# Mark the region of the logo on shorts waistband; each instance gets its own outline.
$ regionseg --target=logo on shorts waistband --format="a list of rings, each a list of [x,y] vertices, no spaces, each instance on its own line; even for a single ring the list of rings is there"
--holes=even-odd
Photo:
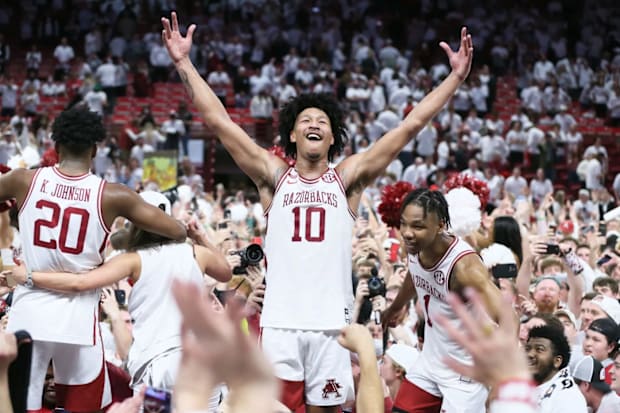
[[[328,399],[330,394],[334,394],[336,398],[337,397],[341,397],[341,395],[338,390],[342,388],[342,386],[338,383],[337,383],[335,379],[326,379],[326,384],[322,390],[322,395],[323,399]]]

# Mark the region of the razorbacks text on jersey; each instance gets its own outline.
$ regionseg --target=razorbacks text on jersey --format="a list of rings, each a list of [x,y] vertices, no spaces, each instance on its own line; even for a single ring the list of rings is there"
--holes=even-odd
[[[353,300],[351,276],[352,233],[355,215],[350,209],[341,179],[333,168],[328,168],[320,177],[310,180],[300,176],[294,168],[289,168],[276,187],[271,204],[266,210],[267,228],[265,240],[265,251],[267,259],[266,290],[260,326],[266,327],[308,330],[337,330],[349,323]]]
[[[35,172],[29,190],[18,215],[23,248],[22,257],[27,267],[33,271],[60,271],[80,273],[93,269],[103,262],[103,253],[109,232],[103,218],[101,202],[105,181],[90,173],[79,176],[67,176],[55,167],[43,167]],[[95,328],[98,316],[99,290],[72,294],[65,294],[37,288],[18,286],[15,291],[8,328],[12,331],[19,329],[27,329],[34,340],[86,345],[93,345],[95,341]]]

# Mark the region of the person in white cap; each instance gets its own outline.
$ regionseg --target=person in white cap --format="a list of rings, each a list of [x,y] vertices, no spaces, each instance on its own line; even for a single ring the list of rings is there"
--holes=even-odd
[[[585,332],[593,321],[602,318],[608,317],[615,321],[617,325],[620,321],[620,303],[612,298],[599,294],[595,296],[588,302],[584,301],[582,302],[581,317],[581,330]]]
[[[602,364],[591,356],[587,356],[578,363],[573,373],[573,378],[579,389],[585,397],[587,404],[593,413],[620,413],[620,397],[610,388],[609,384],[605,382],[604,377],[605,373]]]
[[[408,345],[396,343],[389,347],[384,354],[381,366],[381,376],[384,380],[388,388],[391,400],[395,399],[401,384],[405,377],[406,373],[412,369],[419,355],[418,350]]]
[[[33,272],[32,279],[35,287],[77,293],[110,285],[122,279],[129,278],[134,285],[128,300],[129,311],[134,321],[133,332],[133,343],[129,351],[127,367],[132,379],[131,385],[136,391],[144,384],[161,389],[172,390],[181,356],[181,318],[170,289],[173,279],[179,279],[203,285],[203,273],[207,274],[219,281],[228,281],[231,277],[231,270],[224,255],[200,236],[195,226],[190,225],[189,236],[198,240],[204,245],[192,245],[144,231],[132,225],[129,230],[127,252],[114,257],[95,269],[82,274]],[[152,191],[139,193],[143,200],[171,215],[171,204],[163,194]],[[17,283],[22,284],[26,281],[26,268],[22,265],[2,274],[14,278]],[[213,397],[213,406],[217,406],[218,394]]]

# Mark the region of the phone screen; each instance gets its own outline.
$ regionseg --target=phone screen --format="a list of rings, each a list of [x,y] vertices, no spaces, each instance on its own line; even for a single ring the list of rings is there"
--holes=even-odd
[[[171,394],[169,391],[150,387],[147,387],[144,400],[143,407],[144,413],[171,413]]]

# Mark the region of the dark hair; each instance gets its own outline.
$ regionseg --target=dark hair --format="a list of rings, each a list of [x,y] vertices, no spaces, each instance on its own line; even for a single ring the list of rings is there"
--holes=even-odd
[[[558,356],[562,357],[562,362],[558,370],[562,369],[568,365],[570,360],[570,346],[562,328],[550,325],[545,325],[543,326],[535,327],[530,330],[528,338],[528,341],[533,338],[544,338],[550,340],[553,346],[552,351],[554,357]]]
[[[107,135],[100,116],[96,113],[89,110],[85,107],[79,105],[64,111],[55,119],[52,129],[52,139],[65,150],[74,155],[81,155],[90,150],[98,142],[102,141]]]
[[[603,277],[599,277],[594,280],[593,283],[593,287],[608,287],[614,294],[618,294],[619,288],[618,281],[612,277],[604,276]]]
[[[494,242],[505,246],[512,250],[519,260],[519,264],[523,263],[522,243],[520,229],[518,222],[511,216],[499,216],[494,220],[493,227],[493,238]]]
[[[403,200],[400,212],[402,214],[406,207],[410,204],[414,204],[420,206],[424,211],[424,219],[429,212],[434,212],[439,219],[440,223],[444,224],[447,228],[451,227],[447,201],[441,192],[437,191],[433,191],[423,188],[418,188],[410,192]]]
[[[302,94],[286,103],[280,110],[279,119],[279,123],[280,145],[284,150],[287,156],[296,158],[296,143],[290,141],[290,136],[291,132],[294,128],[297,117],[303,111],[308,108],[316,108],[326,113],[329,119],[334,140],[334,144],[330,146],[328,153],[328,160],[331,162],[336,154],[342,151],[348,140],[346,129],[343,119],[343,112],[335,98],[331,94],[317,93],[311,93],[307,94]]]
[[[133,224],[131,224],[127,238],[126,247],[128,251],[135,251],[149,247],[160,246],[164,244],[171,243],[176,241],[169,238],[140,229]]]

